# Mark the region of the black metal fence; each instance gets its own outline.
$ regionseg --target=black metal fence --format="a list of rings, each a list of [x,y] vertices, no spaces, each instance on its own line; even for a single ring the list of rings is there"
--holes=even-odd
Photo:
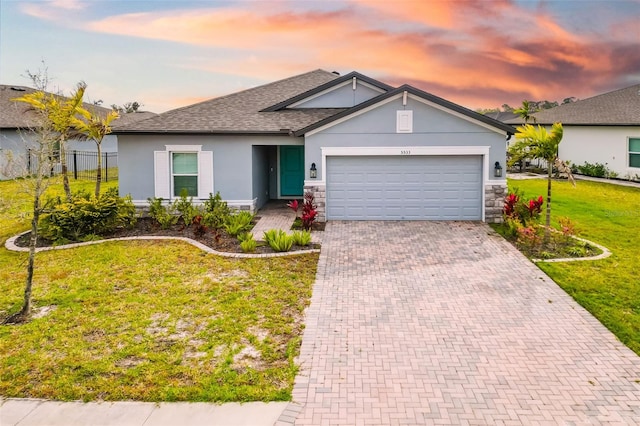
[[[94,151],[83,151],[71,150],[66,152],[65,158],[67,167],[68,176],[72,177],[76,180],[91,180],[95,181],[97,176],[98,153]],[[118,165],[118,152],[101,152],[102,163],[101,174],[101,181],[106,182],[118,179],[117,169]],[[55,153],[55,160],[51,169],[51,176],[61,174],[62,166],[60,153]],[[35,173],[36,165],[36,158],[29,148],[28,153],[28,168],[30,173]]]

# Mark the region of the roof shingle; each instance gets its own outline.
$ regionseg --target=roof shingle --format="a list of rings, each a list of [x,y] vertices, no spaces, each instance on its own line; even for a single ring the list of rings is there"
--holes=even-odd
[[[114,133],[271,133],[283,133],[300,129],[342,111],[344,109],[306,109],[259,112],[262,110],[338,78],[336,74],[320,69],[271,83],[173,110],[160,114],[155,117],[129,124],[114,126]]]
[[[562,105],[533,114],[537,124],[551,124],[555,122],[560,122],[564,125],[640,125],[640,83],[632,86],[571,103]],[[506,121],[513,124],[521,123],[523,119],[515,119]]]
[[[0,128],[5,129],[25,129],[39,125],[36,113],[26,103],[14,101],[13,99],[36,92],[36,89],[24,86],[0,85]],[[149,118],[158,115],[151,112],[136,112],[138,113],[123,114],[112,124],[117,125],[129,124],[140,120]],[[105,117],[111,109],[92,104],[84,103],[83,107],[92,112],[96,112]]]

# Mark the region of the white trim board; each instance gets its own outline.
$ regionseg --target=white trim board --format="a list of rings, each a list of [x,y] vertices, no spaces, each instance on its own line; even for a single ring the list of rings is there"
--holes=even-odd
[[[322,159],[321,158],[322,167],[321,171],[322,175],[322,181],[311,181],[305,180],[305,185],[323,185],[326,187],[327,157],[332,156],[401,156],[405,157],[414,156],[445,156],[468,155],[477,155],[482,156],[482,167],[481,216],[481,221],[486,222],[485,212],[486,208],[485,203],[485,189],[487,185],[499,184],[489,180],[489,162],[490,146],[407,146],[405,147],[321,147]]]

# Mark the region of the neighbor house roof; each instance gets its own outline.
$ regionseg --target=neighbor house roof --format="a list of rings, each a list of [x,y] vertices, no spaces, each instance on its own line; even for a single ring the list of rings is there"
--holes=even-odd
[[[545,125],[560,122],[564,125],[585,125],[604,126],[627,125],[640,125],[640,83],[632,86],[571,103],[562,105],[533,114],[536,123]],[[522,119],[514,119],[507,122],[517,124],[522,123]]]
[[[36,126],[38,125],[36,112],[32,110],[28,104],[21,102],[14,101],[14,99],[37,91],[36,89],[24,86],[0,85],[0,128],[5,129],[24,129]],[[136,121],[149,118],[158,115],[150,112],[136,112],[138,113],[122,114],[114,123],[114,125],[130,124]],[[102,115],[106,115],[111,109],[92,104],[84,103],[84,108],[90,111],[95,111]]]
[[[341,76],[319,69],[313,71],[236,93],[165,112],[154,117],[134,123],[114,127],[114,133],[163,133],[186,134],[286,134],[300,136],[309,131],[349,115],[399,93],[407,91],[451,110],[509,133],[515,132],[511,126],[410,86],[405,85],[395,89],[390,86],[355,72]],[[288,106],[349,80],[354,77],[383,90],[383,94],[350,108],[292,108]]]
[[[319,69],[310,72],[235,93],[166,112],[154,117],[128,125],[114,127],[115,133],[225,133],[234,133],[287,134],[342,111],[344,108],[330,109],[296,109],[267,112],[260,111],[339,78],[336,74]]]

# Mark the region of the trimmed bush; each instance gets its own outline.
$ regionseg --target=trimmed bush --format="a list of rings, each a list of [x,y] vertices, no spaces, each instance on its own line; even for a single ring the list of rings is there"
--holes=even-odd
[[[118,228],[133,226],[137,219],[135,207],[130,196],[123,198],[119,197],[117,188],[112,188],[102,194],[97,198],[85,192],[76,192],[69,203],[58,198],[47,201],[49,207],[46,213],[42,216],[39,225],[40,235],[45,239],[56,242],[75,241],[81,241],[88,237],[92,238],[113,232]]]

